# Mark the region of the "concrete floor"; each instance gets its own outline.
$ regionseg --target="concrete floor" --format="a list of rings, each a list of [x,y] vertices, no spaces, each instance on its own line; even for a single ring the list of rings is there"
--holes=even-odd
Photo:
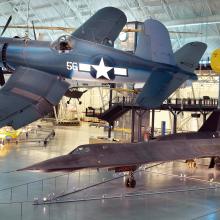
[[[38,219],[45,220],[92,220],[103,219],[107,220],[114,219],[126,220],[157,219],[197,219],[201,220],[220,219],[220,171],[213,169],[209,170],[206,165],[198,165],[198,169],[191,169],[187,168],[186,164],[179,161],[178,162],[162,164],[156,166],[148,165],[135,174],[137,185],[135,189],[132,189],[124,187],[124,181],[125,177],[121,177],[117,174],[103,170],[99,172],[92,170],[77,172],[69,174],[57,173],[46,173],[16,172],[15,170],[34,163],[63,154],[68,153],[80,144],[88,143],[90,136],[96,136],[103,135],[103,128],[89,127],[86,123],[80,127],[59,127],[55,129],[56,135],[46,148],[36,143],[10,144],[0,151],[0,220],[4,220],[8,219],[13,220],[17,219],[32,220]],[[40,205],[33,205],[33,201],[38,199],[39,201],[44,197],[48,198],[60,195],[64,193],[73,191],[86,186],[93,186],[84,190],[63,196],[56,200],[56,203]],[[95,186],[91,185],[102,183]],[[107,180],[111,181],[101,183]]]

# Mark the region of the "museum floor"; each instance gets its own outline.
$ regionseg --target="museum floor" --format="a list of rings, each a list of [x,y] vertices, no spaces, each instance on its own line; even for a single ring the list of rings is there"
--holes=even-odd
[[[23,143],[6,145],[0,152],[0,220],[18,220],[22,219],[27,220],[96,220],[98,219],[103,220],[118,219],[122,220],[161,219],[197,219],[201,220],[220,219],[220,172],[214,169],[208,170],[207,165],[198,165],[198,169],[189,169],[186,164],[180,161],[174,163],[154,164],[150,164],[143,167],[135,174],[137,185],[135,189],[127,188],[124,187],[124,176],[102,170],[98,171],[90,170],[72,173],[46,173],[16,172],[15,170],[49,158],[68,153],[80,144],[88,143],[90,136],[96,136],[103,135],[103,128],[89,127],[86,123],[79,127],[59,127],[55,129],[56,135],[54,139],[45,147],[37,143]],[[48,204],[40,204],[44,197],[48,200]],[[33,205],[34,201],[38,201],[39,205]],[[56,197],[56,200],[49,201],[49,199]]]

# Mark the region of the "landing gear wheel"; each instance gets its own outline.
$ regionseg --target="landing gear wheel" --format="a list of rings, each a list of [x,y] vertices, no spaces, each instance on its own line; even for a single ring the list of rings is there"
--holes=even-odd
[[[126,178],[125,182],[125,186],[128,187],[130,187],[130,183],[129,178]]]
[[[67,101],[67,104],[70,104],[70,101]]]
[[[135,188],[136,184],[136,180],[134,178],[133,171],[129,172],[129,177],[127,177],[125,181],[125,185],[126,187]]]
[[[79,101],[79,105],[83,104],[82,103],[82,101]]]
[[[135,179],[127,178],[126,177],[125,184],[126,187],[135,188],[136,184],[136,180]]]
[[[135,188],[136,184],[136,180],[135,179],[131,179],[133,180],[130,180],[130,186],[131,188]]]

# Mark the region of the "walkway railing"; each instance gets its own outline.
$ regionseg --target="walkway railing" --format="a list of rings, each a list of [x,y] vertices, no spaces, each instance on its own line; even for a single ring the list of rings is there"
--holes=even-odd
[[[217,108],[218,104],[218,99],[206,97],[202,97],[204,98],[195,99],[189,98],[178,99],[180,98],[173,99],[169,99],[165,100],[163,104],[159,107],[158,106],[157,110],[165,110],[176,109],[188,111],[212,111]],[[138,105],[135,105],[135,97],[127,97],[121,96],[123,97],[115,97],[112,101],[112,106],[116,105],[120,105],[123,107],[132,107],[139,108]],[[99,108],[88,107],[86,110],[86,116],[89,117],[98,117],[104,113],[107,109]]]

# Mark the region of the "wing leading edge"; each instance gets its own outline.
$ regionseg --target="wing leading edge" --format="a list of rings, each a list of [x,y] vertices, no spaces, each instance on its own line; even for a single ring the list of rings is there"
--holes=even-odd
[[[15,130],[30,123],[44,116],[49,113],[54,105],[57,105],[64,94],[68,89],[69,83],[59,79],[59,78],[50,74],[34,69],[23,67],[18,67],[14,73],[9,79],[5,85],[0,91],[0,127],[7,126],[12,126]]]

